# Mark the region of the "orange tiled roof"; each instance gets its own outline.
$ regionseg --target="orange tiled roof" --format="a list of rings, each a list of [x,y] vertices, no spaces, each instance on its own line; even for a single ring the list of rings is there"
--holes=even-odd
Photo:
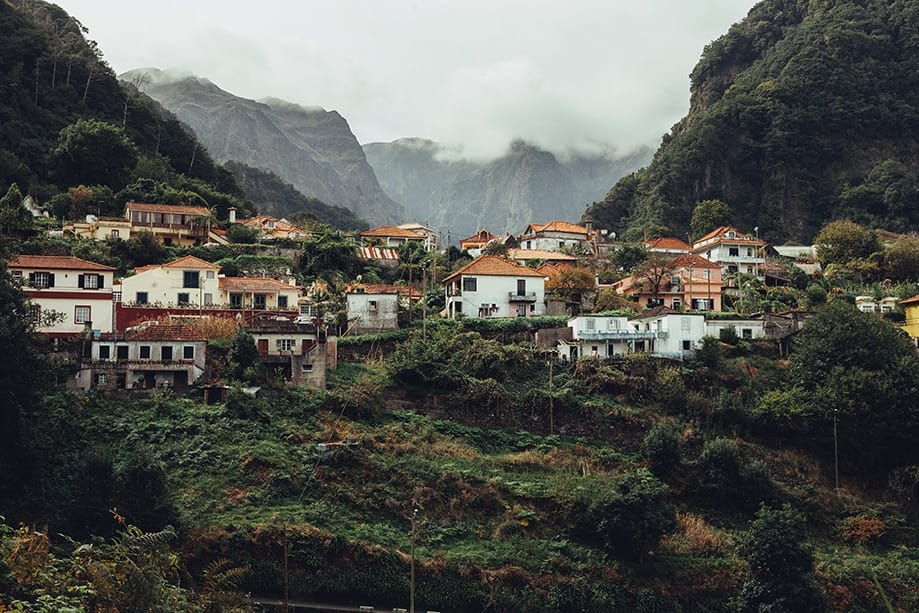
[[[486,230],[481,230],[473,235],[462,239],[459,241],[460,243],[475,242],[475,243],[482,242],[487,242],[492,240],[500,238]]]
[[[730,226],[722,226],[693,242],[693,247],[708,240],[719,239],[716,243],[725,240],[732,241],[737,240],[756,245],[765,245],[766,243],[747,234],[739,231],[736,227]],[[735,239],[727,239],[727,233],[732,231],[735,233]]]
[[[267,277],[223,277],[219,279],[219,287],[227,291],[261,291],[272,292],[286,290],[294,290],[299,291],[299,288]]]
[[[650,250],[655,250],[683,251],[688,253],[693,248],[687,243],[677,238],[665,237],[645,241],[645,246]]]
[[[37,255],[21,255],[14,258],[7,263],[10,268],[29,268],[61,270],[115,271],[115,268],[71,256]]]
[[[917,295],[901,301],[898,303],[901,305],[919,304],[919,295]]]
[[[179,340],[184,341],[207,341],[205,337],[188,326],[180,324],[153,324],[130,329],[125,332],[125,340],[169,341]]]
[[[442,282],[446,282],[461,275],[500,276],[514,276],[539,277],[543,279],[544,275],[532,269],[507,259],[496,256],[484,255],[478,258],[447,277]]]
[[[685,254],[676,257],[671,263],[672,268],[697,268],[720,269],[720,264],[710,261],[695,254]]]
[[[146,212],[175,213],[203,216],[207,217],[212,214],[207,208],[184,205],[156,204],[150,203],[140,203],[131,201],[125,204],[125,211],[130,210]]]
[[[545,263],[536,268],[536,271],[544,275],[545,276],[549,276],[558,272],[560,269],[559,267],[550,263]]]
[[[166,263],[161,265],[164,268],[198,269],[214,269],[219,270],[221,267],[196,257],[188,255]]]
[[[409,297],[419,297],[421,294],[420,290],[405,285],[377,284],[356,283],[349,286],[344,293],[384,294],[398,294]]]
[[[396,226],[381,226],[376,228],[361,232],[361,236],[370,237],[392,237],[423,240],[425,239],[425,235],[411,230],[400,228]]]
[[[531,231],[534,233],[548,231],[574,233],[587,235],[587,228],[576,224],[564,221],[554,220],[544,224],[530,224],[527,229],[527,234]]]
[[[508,250],[508,257],[515,260],[526,259],[526,260],[535,259],[558,261],[577,261],[578,257],[555,251],[535,249],[524,249],[514,248]]]
[[[666,305],[659,305],[645,312],[635,316],[631,319],[638,320],[645,319],[658,316],[672,314],[681,314],[681,312],[665,306]]]

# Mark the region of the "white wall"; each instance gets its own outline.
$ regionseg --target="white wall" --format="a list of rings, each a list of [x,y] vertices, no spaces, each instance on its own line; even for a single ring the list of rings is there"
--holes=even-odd
[[[353,326],[352,331],[356,333],[374,332],[384,330],[398,330],[398,294],[381,294],[347,293],[347,311],[349,320],[359,319]],[[371,303],[375,303],[374,307]]]
[[[178,294],[183,293],[188,294],[189,305],[198,306],[205,306],[209,294],[211,299],[211,304],[218,305],[225,302],[220,294],[217,269],[189,269],[199,271],[202,288],[183,288],[184,270],[175,268],[153,268],[122,279],[122,301],[127,304],[137,303],[137,292],[147,292],[147,304],[164,306],[171,305],[179,305]],[[295,299],[292,304],[297,304]]]
[[[537,316],[545,314],[545,301],[544,278],[530,276],[524,277],[475,275],[476,283],[476,291],[462,290],[462,281],[460,281],[462,296],[448,297],[448,300],[461,300],[462,306],[462,313],[467,317],[518,317],[517,305],[526,305],[526,316]],[[526,280],[526,294],[535,293],[535,301],[514,303],[512,308],[509,299],[511,293],[517,294],[517,279]],[[479,315],[479,309],[484,305],[488,305],[488,313]]]

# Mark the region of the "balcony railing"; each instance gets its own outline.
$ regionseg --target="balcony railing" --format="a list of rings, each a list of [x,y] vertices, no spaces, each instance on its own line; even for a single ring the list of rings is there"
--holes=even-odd
[[[585,340],[643,340],[666,339],[669,334],[665,331],[641,331],[619,330],[580,330],[575,332],[576,339]]]
[[[510,292],[508,298],[509,302],[534,302],[537,300],[537,296],[535,292]]]

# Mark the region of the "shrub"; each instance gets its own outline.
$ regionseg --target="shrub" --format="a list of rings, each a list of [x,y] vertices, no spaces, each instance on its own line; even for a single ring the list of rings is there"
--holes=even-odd
[[[656,422],[642,441],[641,449],[642,453],[648,460],[652,472],[660,478],[680,465],[681,453],[678,434],[671,425],[661,422]]]
[[[573,533],[589,543],[595,543],[607,550],[628,559],[639,559],[659,542],[662,535],[672,530],[675,525],[675,515],[673,507],[666,502],[667,487],[644,468],[634,472],[620,473],[607,482],[579,490],[570,505],[568,516],[573,525]]]
[[[674,411],[683,409],[686,404],[686,386],[679,368],[671,366],[658,369],[655,379],[655,384],[652,389],[653,397],[665,407]]]

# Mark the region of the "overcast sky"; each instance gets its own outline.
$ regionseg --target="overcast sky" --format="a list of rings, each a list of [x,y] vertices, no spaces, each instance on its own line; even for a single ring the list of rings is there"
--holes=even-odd
[[[342,113],[361,143],[415,136],[463,146],[468,155],[489,156],[501,153],[516,136],[558,152],[612,147],[621,154],[641,145],[657,146],[662,135],[688,111],[690,73],[705,46],[746,15],[755,0],[263,0],[256,2],[226,0],[53,0],[86,26],[117,74],[140,66],[180,70],[210,79],[222,88],[245,98],[277,97]]]

